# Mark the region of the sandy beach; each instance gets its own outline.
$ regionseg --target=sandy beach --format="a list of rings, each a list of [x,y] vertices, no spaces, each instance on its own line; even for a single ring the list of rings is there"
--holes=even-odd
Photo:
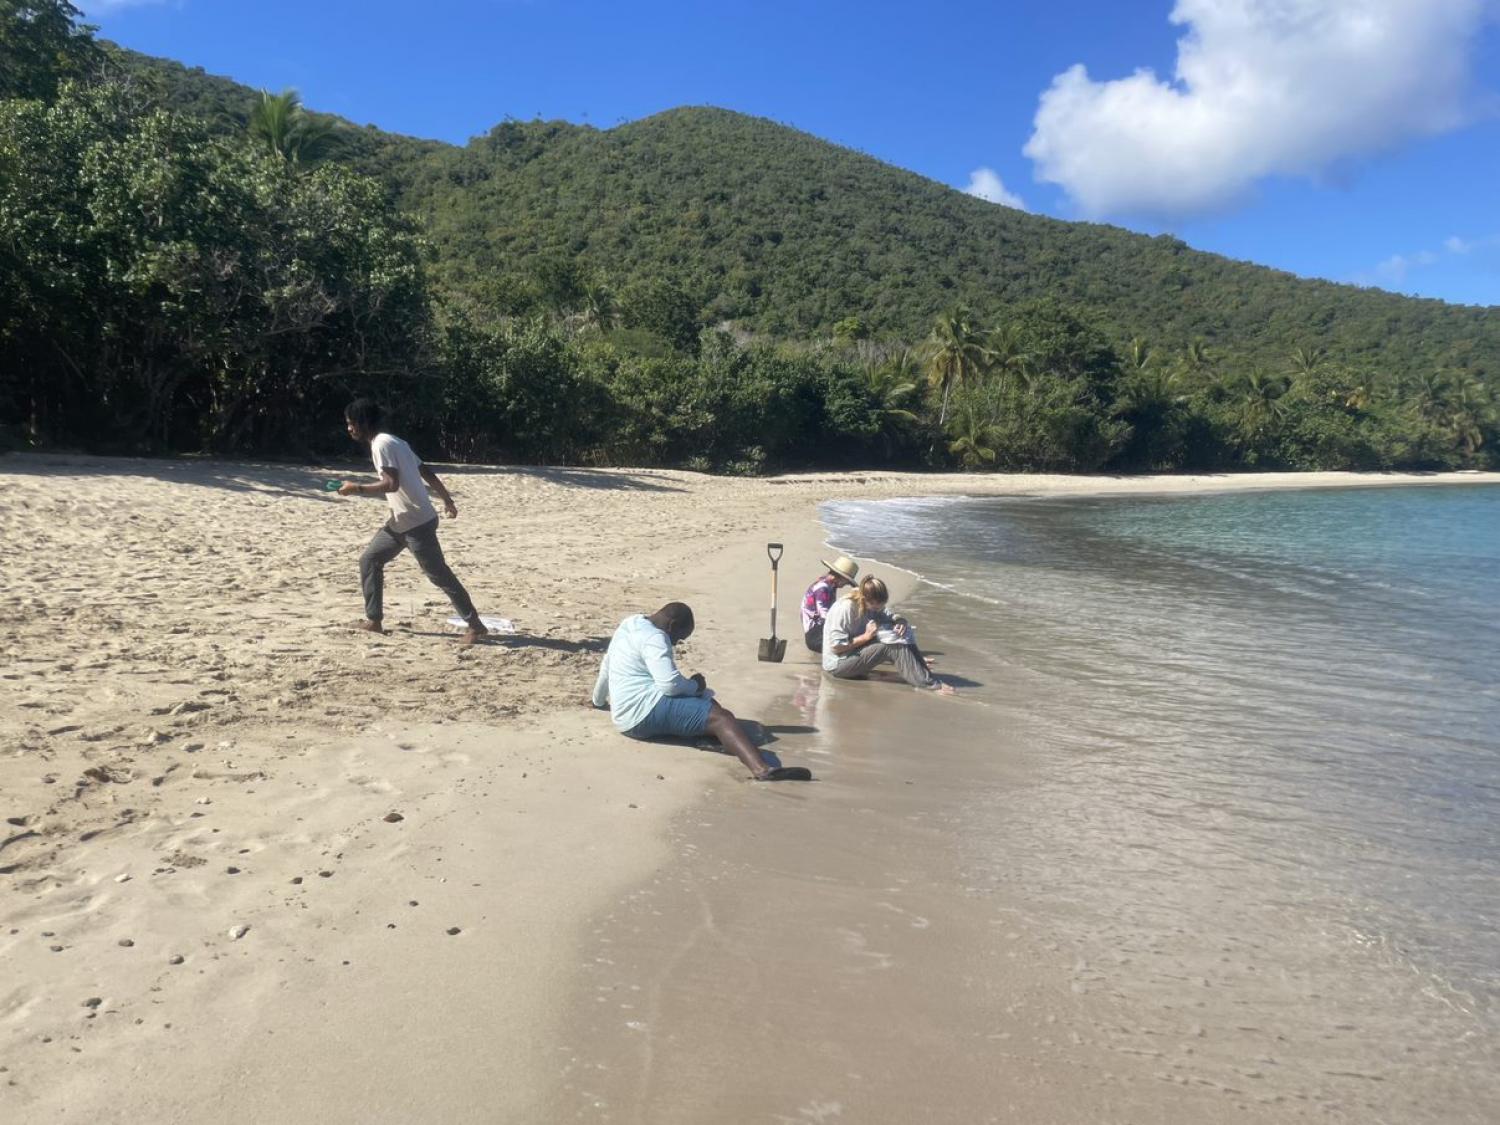
[[[994,953],[976,942],[993,920],[962,915],[962,887],[925,886],[919,846],[863,828],[878,814],[837,785],[753,785],[731,757],[622,739],[586,701],[603,645],[622,616],[680,598],[695,606],[699,629],[679,655],[790,764],[829,766],[838,748],[791,701],[819,680],[796,623],[799,595],[826,553],[816,505],[836,498],[1142,493],[1500,481],[1500,474],[1287,474],[1122,478],[847,473],[739,480],[668,471],[457,467],[443,472],[461,512],[441,530],[448,559],[484,614],[513,618],[517,634],[462,649],[442,597],[404,556],[387,570],[388,636],[359,635],[358,553],[385,516],[380,501],[331,498],[321,484],[362,468],[29,456],[0,457],[0,525],[7,547],[0,593],[0,999],[0,1110],[35,1121],[967,1121],[982,1103],[996,1120],[1075,1122],[1328,1119],[1332,1111],[1157,1081],[1155,1063],[1068,1038],[1071,1020],[1097,1025],[1109,1016],[1019,919]],[[842,1026],[875,1036],[843,1060],[844,1072],[881,1074],[882,1112],[854,1112],[829,1083],[758,1067],[774,1041],[831,1044]],[[783,934],[842,934],[842,944],[759,945],[736,919],[739,906],[770,894],[785,901]],[[780,633],[791,638],[785,665],[757,663],[754,642],[768,631],[766,540],[783,541]],[[867,845],[828,860],[846,876],[837,894],[797,874],[799,849],[822,846],[839,827]],[[942,796],[912,785],[882,810],[916,831]],[[924,968],[914,976],[872,972],[820,991],[834,957],[869,968],[890,957]],[[922,699],[931,725],[983,723],[961,699]],[[658,910],[695,919],[663,962]],[[887,946],[869,943],[870,917],[893,922]],[[1005,782],[1004,732],[997,733],[992,782]],[[939,909],[953,916],[934,942],[923,925]],[[969,1035],[968,1054],[947,1050],[951,1035]],[[832,1049],[804,1051],[825,1068]]]

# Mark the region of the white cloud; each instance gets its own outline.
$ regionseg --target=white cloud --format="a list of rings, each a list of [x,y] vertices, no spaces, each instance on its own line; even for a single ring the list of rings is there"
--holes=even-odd
[[[995,203],[1021,210],[1027,209],[1022,198],[1005,187],[1000,177],[992,168],[981,167],[971,172],[969,184],[963,189],[965,193]]]
[[[1500,248],[1500,236],[1488,236],[1477,238],[1465,238],[1454,235],[1444,240],[1441,251],[1426,249],[1407,254],[1395,254],[1379,263],[1368,273],[1361,273],[1354,278],[1355,283],[1400,286],[1412,271],[1440,264],[1446,256],[1459,257],[1481,252],[1488,254]]]
[[[1144,68],[1127,78],[1097,82],[1079,64],[1057,76],[1042,96],[1025,154],[1035,162],[1038,179],[1061,185],[1086,213],[1172,216],[1204,211],[1230,204],[1263,176],[1318,175],[1347,160],[1388,148],[1408,139],[1452,130],[1468,120],[1471,50],[1494,0],[1177,0],[1169,19],[1184,28],[1171,82]]]
[[[1440,259],[1440,255],[1432,251],[1424,250],[1411,255],[1396,254],[1378,264],[1375,270],[1376,276],[1392,283],[1401,283],[1412,269],[1435,265]]]

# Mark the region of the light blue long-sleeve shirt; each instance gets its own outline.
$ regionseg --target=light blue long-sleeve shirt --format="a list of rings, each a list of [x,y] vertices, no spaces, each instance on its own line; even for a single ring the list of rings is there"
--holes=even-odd
[[[634,615],[624,620],[614,633],[601,664],[592,697],[595,707],[609,707],[616,728],[627,732],[645,720],[659,701],[666,696],[696,696],[700,689],[696,682],[683,676],[677,668],[668,635],[643,615]]]

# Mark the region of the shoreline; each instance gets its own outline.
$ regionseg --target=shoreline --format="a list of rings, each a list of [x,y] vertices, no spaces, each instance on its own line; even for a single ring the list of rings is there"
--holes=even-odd
[[[832,684],[809,662],[794,694],[777,699],[767,721],[819,741],[820,788],[773,802],[750,801],[723,785],[673,819],[671,860],[594,919],[592,948],[569,1004],[568,1067],[547,1118],[664,1122],[755,1120],[1025,1120],[1047,1125],[1106,1120],[1276,1122],[1311,1119],[1362,1120],[1378,1109],[1370,1083],[1386,1083],[1385,1096],[1421,1121],[1482,1111],[1484,1088],[1443,1051],[1441,1033],[1405,1045],[1405,1058],[1363,1034],[1374,1009],[1340,992],[1332,942],[1239,947],[1220,936],[1181,964],[1144,943],[1087,947],[998,856],[991,865],[951,848],[975,807],[1034,800],[1043,771],[1025,730],[1036,721],[999,699],[979,700],[983,714],[884,684]],[[926,584],[914,621],[945,650],[943,668],[992,680],[970,649],[943,587]],[[1377,959],[1360,962],[1354,980],[1364,987]],[[1249,996],[1225,986],[1238,982],[1253,982]],[[1009,861],[1035,864],[1039,857],[1018,852]],[[894,568],[862,557],[884,577]]]
[[[6,794],[0,955],[21,970],[0,995],[0,1039],[8,1063],[0,1103],[64,1121],[95,1110],[101,1119],[190,1120],[206,1103],[227,1120],[247,1120],[272,1107],[353,1122],[392,1107],[459,1120],[521,1119],[554,1090],[558,991],[576,986],[591,920],[673,857],[675,824],[728,795],[815,806],[833,786],[800,795],[747,784],[734,760],[674,746],[635,747],[583,704],[602,642],[622,616],[676,597],[694,603],[700,624],[680,663],[704,670],[730,707],[747,718],[776,709],[803,658],[797,609],[826,541],[819,503],[912,495],[1158,495],[1164,478],[986,477],[853,473],[734,481],[666,470],[445,469],[463,516],[443,529],[445,551],[484,611],[516,617],[521,636],[477,651],[458,650],[440,624],[448,608],[405,559],[394,563],[388,588],[394,635],[369,642],[337,627],[358,614],[355,556],[380,519],[378,507],[320,496],[321,468],[12,455],[0,459],[15,577],[0,603],[0,638],[19,656],[0,685],[0,792]],[[1500,482],[1500,474],[1277,474],[1281,478],[1172,478],[1168,492]],[[787,665],[757,664],[754,643],[767,629],[765,539],[783,540],[778,634],[788,639]],[[797,765],[807,738],[791,732],[771,747]]]

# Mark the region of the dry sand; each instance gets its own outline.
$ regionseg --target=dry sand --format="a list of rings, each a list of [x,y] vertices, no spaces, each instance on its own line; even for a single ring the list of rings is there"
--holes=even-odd
[[[595,966],[584,963],[603,923],[685,847],[694,808],[814,811],[820,789],[750,785],[731,758],[624,741],[585,702],[603,642],[622,615],[677,597],[695,603],[701,626],[681,656],[745,716],[792,692],[807,663],[756,664],[755,639],[766,632],[766,539],[786,541],[781,627],[797,646],[796,599],[822,554],[815,506],[821,499],[917,495],[1149,492],[1497,478],[1330,474],[1160,478],[978,477],[867,473],[734,481],[666,471],[456,469],[445,474],[461,509],[442,534],[449,560],[484,612],[514,617],[518,636],[463,650],[443,623],[449,607],[405,557],[388,570],[386,638],[358,634],[357,555],[382,518],[383,504],[327,497],[319,487],[339,470],[224,463],[16,456],[0,460],[0,530],[7,544],[0,595],[0,977],[0,1113],[33,1121],[547,1121],[578,1092],[569,1043]],[[1003,1069],[985,1079],[1020,1105],[1036,1105],[1037,1073],[1067,1083],[1068,1071],[1032,1050],[1011,1086]],[[1057,1102],[1052,1120],[1093,1120],[1114,1095],[1084,1093]],[[1045,950],[1032,949],[1007,979],[1050,988]],[[791,730],[773,744],[789,764],[807,760],[815,742]],[[1195,1104],[1160,1092],[1159,1119],[1194,1120]],[[782,1119],[821,1120],[834,1111],[812,1101]],[[640,1121],[641,1103],[597,1115]],[[700,1120],[735,1120],[720,1105]],[[925,1073],[913,1071],[915,1105]]]

